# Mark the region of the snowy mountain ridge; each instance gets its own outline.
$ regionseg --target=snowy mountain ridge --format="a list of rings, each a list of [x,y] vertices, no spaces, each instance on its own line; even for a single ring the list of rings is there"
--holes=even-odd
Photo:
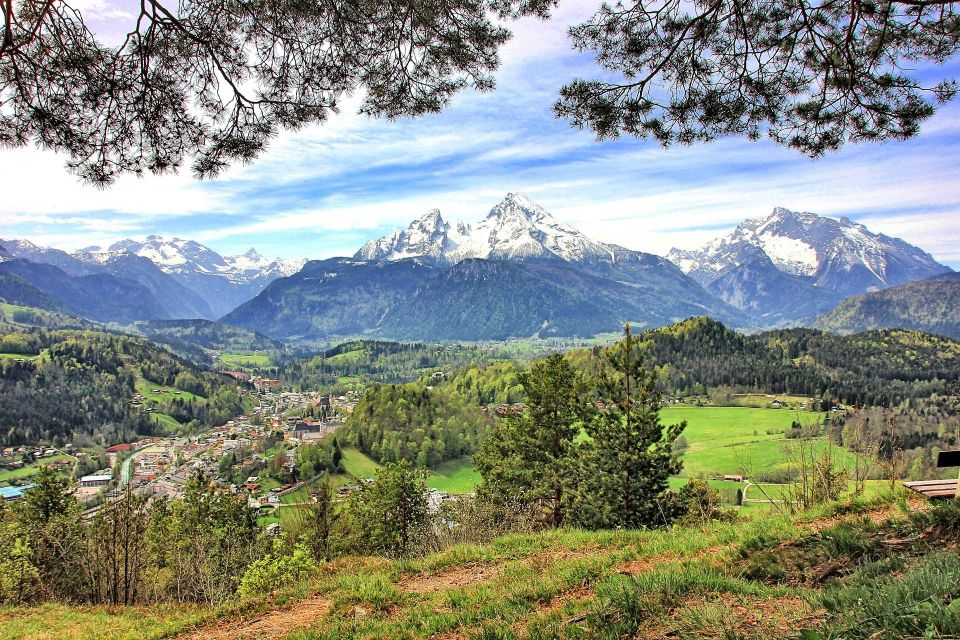
[[[804,279],[813,285],[846,294],[860,293],[949,272],[949,268],[936,262],[930,254],[900,239],[872,232],[863,225],[842,217],[837,219],[777,207],[765,218],[747,219],[728,235],[719,237],[694,250],[672,249],[666,256],[696,281],[707,286],[731,270],[753,260],[759,248],[781,272]]]
[[[517,260],[544,258],[558,258],[567,262],[580,262],[591,259],[614,261],[617,248],[596,242],[572,227],[558,221],[541,206],[521,194],[510,193],[482,219],[473,225],[460,222],[453,226],[444,220],[438,209],[433,209],[410,224],[408,228],[366,243],[354,256],[357,260],[392,261],[413,257],[421,258],[447,264],[455,264],[470,258]]]
[[[111,256],[126,252],[149,259],[166,273],[182,275],[193,273],[221,276],[236,284],[246,284],[264,277],[284,277],[296,272],[303,266],[306,260],[284,260],[279,258],[267,259],[252,248],[244,254],[233,256],[223,256],[211,249],[195,241],[176,238],[168,239],[158,235],[150,235],[143,241],[127,239],[116,242],[105,249],[98,247],[89,247],[72,254],[80,260],[100,263],[109,260]]]

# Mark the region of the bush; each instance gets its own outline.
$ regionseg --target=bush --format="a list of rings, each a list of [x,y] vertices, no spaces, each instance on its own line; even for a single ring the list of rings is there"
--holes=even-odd
[[[720,492],[701,479],[691,478],[678,494],[681,512],[678,522],[684,525],[703,525],[715,520],[730,520],[735,518],[735,513],[721,509],[722,500]]]
[[[0,605],[7,604],[18,604],[32,600],[35,594],[39,577],[39,569],[29,560],[32,554],[26,533],[17,522],[0,522]],[[4,514],[0,510],[0,518]]]
[[[310,577],[316,571],[317,566],[308,548],[302,544],[296,544],[290,554],[284,552],[284,538],[278,537],[273,542],[271,551],[261,558],[253,562],[247,569],[240,582],[238,593],[242,598],[253,598],[274,592],[286,586],[298,583]]]

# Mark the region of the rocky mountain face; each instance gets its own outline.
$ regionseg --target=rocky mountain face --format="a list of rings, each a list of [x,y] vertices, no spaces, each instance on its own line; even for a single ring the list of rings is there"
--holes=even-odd
[[[872,233],[864,226],[844,218],[833,219],[806,212],[800,213],[777,207],[770,216],[762,219],[748,219],[727,236],[717,238],[698,249],[689,251],[674,249],[666,256],[687,274],[706,286],[730,268],[754,257],[754,248],[760,248],[781,272],[803,278],[814,285],[849,295],[880,289],[949,272],[949,268],[936,262],[928,253],[899,239]]]
[[[416,340],[478,340],[533,336],[587,336],[606,331],[618,331],[626,320],[644,327],[662,325],[690,316],[708,314],[741,326],[747,322],[744,315],[710,294],[666,259],[594,241],[577,230],[556,220],[546,210],[519,194],[510,194],[475,225],[450,224],[434,209],[406,229],[365,244],[353,258],[310,262],[296,275],[273,282],[261,294],[225,317],[223,321],[281,339],[323,340],[335,336],[366,334]]]
[[[760,248],[752,247],[753,257],[747,257],[745,253],[743,262],[728,269],[706,286],[707,290],[731,305],[746,312],[759,326],[770,327],[811,321],[818,315],[839,303],[845,297],[840,293],[816,286],[800,277],[781,271]]]
[[[717,238],[696,250],[673,249],[666,255],[688,275],[728,302],[747,312],[765,308],[761,315],[772,313],[784,322],[808,320],[811,312],[824,311],[821,306],[848,296],[881,289],[950,272],[949,268],[936,262],[928,253],[902,240],[871,232],[864,226],[844,218],[835,219],[777,208],[764,219],[748,219],[727,236]]]
[[[948,273],[924,280],[907,283],[875,292],[850,297],[816,320],[815,326],[829,331],[843,333],[854,333],[877,329],[893,329],[898,328],[918,330],[950,337],[960,340],[960,273]]]

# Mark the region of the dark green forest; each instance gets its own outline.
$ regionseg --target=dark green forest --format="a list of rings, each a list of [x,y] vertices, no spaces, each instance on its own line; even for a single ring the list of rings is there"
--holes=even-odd
[[[47,442],[58,444],[79,439],[97,444],[127,441],[138,435],[154,435],[161,431],[157,422],[131,402],[138,377],[159,385],[172,385],[196,395],[197,399],[168,401],[159,405],[157,410],[172,416],[191,430],[221,424],[244,409],[235,382],[216,374],[202,370],[144,339],[99,332],[31,329],[0,334],[0,352],[25,355],[0,359],[0,444],[7,445]]]

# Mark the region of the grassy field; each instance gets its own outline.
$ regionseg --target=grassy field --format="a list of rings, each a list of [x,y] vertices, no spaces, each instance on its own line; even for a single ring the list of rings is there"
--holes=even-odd
[[[431,470],[427,479],[427,486],[446,492],[455,494],[472,492],[480,480],[480,475],[473,465],[470,458],[462,458],[448,461]],[[374,477],[381,465],[354,447],[343,448],[343,464],[346,476],[332,476],[331,480],[338,486],[354,478],[361,478]],[[290,500],[295,502],[300,500]]]
[[[784,446],[791,443],[782,434],[795,420],[804,425],[820,421],[823,414],[799,411],[737,407],[688,407],[671,406],[661,409],[661,420],[665,425],[688,421],[683,436],[689,445],[683,455],[684,467],[681,476],[741,474],[745,466],[748,470],[766,470],[785,462]]]
[[[144,378],[138,377],[135,382],[135,390],[143,396],[145,406],[157,405],[161,400],[170,400],[179,399],[185,401],[197,401],[201,403],[206,402],[206,399],[184,390],[171,386],[158,384]]]
[[[39,356],[38,354],[8,353],[0,353],[0,359],[14,359],[18,360],[23,359],[29,359],[31,360]]]
[[[193,606],[109,607],[66,607],[59,605],[0,609],[0,637],[11,640],[95,640],[103,637],[152,639],[166,637],[218,640],[239,637],[297,640],[365,639],[415,640],[431,638],[565,640],[632,638],[738,638],[760,640],[792,638],[893,640],[906,637],[955,638],[960,627],[953,604],[960,599],[960,560],[950,548],[960,527],[960,511],[948,506],[933,514],[925,505],[876,501],[831,505],[796,516],[765,512],[740,521],[648,531],[596,531],[561,530],[503,536],[490,542],[460,543],[422,557],[402,560],[350,556],[322,564],[310,580],[285,586],[280,592],[218,608]],[[925,539],[891,546],[883,543],[892,535],[909,540],[926,530]]]
[[[379,464],[357,449],[352,447],[347,447],[342,450],[342,464],[346,473],[350,476],[360,479],[375,476],[376,472],[380,467]]]
[[[153,420],[163,427],[168,431],[175,432],[182,427],[181,423],[171,416],[166,414],[154,412],[150,414],[152,420]]]
[[[822,420],[822,413],[741,407],[683,407],[671,406],[660,410],[663,424],[670,424],[686,420],[688,424],[683,435],[689,445],[682,457],[685,466],[679,477],[671,479],[671,487],[678,490],[688,478],[702,475],[707,477],[770,471],[786,464],[787,456],[785,449],[796,442],[785,438],[783,433],[795,420],[805,425]],[[480,481],[480,476],[468,458],[446,462],[432,471],[428,479],[428,486],[451,493],[470,493]],[[379,465],[355,448],[344,449],[344,465],[348,474],[357,478],[372,477]],[[734,492],[742,484],[717,480],[710,483],[723,492]],[[835,450],[842,465],[853,459],[845,450],[839,448]],[[827,440],[823,437],[813,443],[816,448],[827,447]]]
[[[15,480],[24,480],[34,475],[39,472],[40,466],[63,460],[74,460],[74,458],[65,454],[58,454],[50,457],[44,458],[36,463],[25,466],[19,469],[12,470],[0,469],[0,486],[6,485]]]
[[[243,352],[241,353],[224,353],[220,355],[219,359],[227,367],[240,369],[266,367],[272,365],[272,360],[271,355],[257,352]]]
[[[369,355],[369,350],[365,349],[360,349],[338,354],[329,357],[325,359],[326,364],[333,366],[355,364],[363,363],[367,362]]]
[[[162,400],[168,400],[179,399],[185,401],[195,401],[203,404],[207,400],[190,392],[167,385],[160,385],[144,378],[138,377],[135,382],[135,390],[144,397],[143,406],[156,408]],[[168,431],[175,432],[182,427],[181,423],[171,416],[160,412],[152,412],[150,417]],[[158,393],[153,392],[158,389]]]
[[[15,617],[10,617],[10,612],[0,608],[0,637],[11,640],[15,638],[33,638],[73,640],[108,638],[119,640],[138,640],[142,638],[163,638],[189,626],[213,618],[217,613],[214,608],[194,605],[156,605],[136,607],[84,607],[76,608],[55,604],[46,604],[40,606],[19,610]]]
[[[452,494],[472,493],[481,480],[481,476],[472,463],[471,458],[461,458],[445,462],[433,469],[427,479],[427,486]]]

